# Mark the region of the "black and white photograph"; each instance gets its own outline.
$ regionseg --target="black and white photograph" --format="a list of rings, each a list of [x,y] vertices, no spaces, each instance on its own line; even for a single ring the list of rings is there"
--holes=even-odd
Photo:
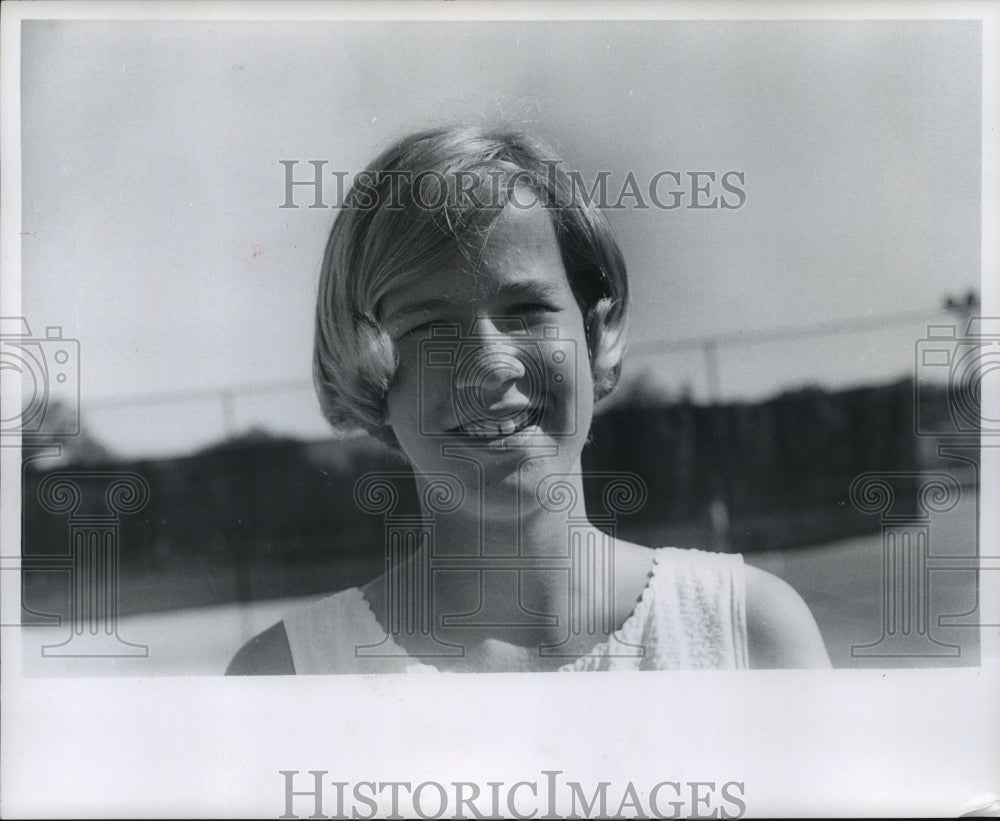
[[[649,818],[1000,813],[1000,513],[1000,251],[997,244],[1000,4],[445,3],[11,3],[2,10],[2,193],[2,728],[0,810],[7,817]]]

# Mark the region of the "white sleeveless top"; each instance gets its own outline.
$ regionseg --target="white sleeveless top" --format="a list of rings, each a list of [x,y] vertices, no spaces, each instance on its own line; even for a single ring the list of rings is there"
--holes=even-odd
[[[748,667],[743,556],[666,547],[655,550],[653,569],[636,607],[610,639],[595,646],[591,652],[561,666],[559,671],[735,669]],[[436,673],[439,669],[407,654],[382,628],[359,588],[353,587],[324,598],[289,614],[283,621],[297,674],[378,673]]]

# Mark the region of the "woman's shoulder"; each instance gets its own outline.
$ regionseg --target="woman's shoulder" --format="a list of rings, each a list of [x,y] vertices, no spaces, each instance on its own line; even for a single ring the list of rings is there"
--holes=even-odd
[[[226,670],[225,675],[293,675],[295,670],[287,634],[283,622],[279,622],[251,639],[236,653]]]
[[[814,617],[799,593],[785,581],[772,574],[750,565],[745,565],[745,590],[747,633],[751,668],[830,668],[829,656]]]
[[[251,639],[235,655],[226,671],[226,675],[285,675],[314,672],[333,663],[352,662],[356,645],[380,640],[379,626],[362,591],[355,586],[302,604],[290,610],[281,621]]]
[[[696,582],[723,576],[732,580],[735,598],[745,610],[745,631],[749,667],[763,669],[788,668],[825,668],[831,666],[823,639],[812,613],[798,592],[781,578],[746,563],[741,554],[720,553],[687,548],[662,547],[656,550],[656,561],[664,570],[664,583],[677,584],[682,577]],[[693,588],[697,600],[703,599],[703,592],[697,583]]]

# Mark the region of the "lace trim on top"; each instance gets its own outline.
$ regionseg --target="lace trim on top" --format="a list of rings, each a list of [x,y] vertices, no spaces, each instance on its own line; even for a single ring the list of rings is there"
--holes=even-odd
[[[653,564],[634,608],[609,638],[596,644],[591,651],[556,668],[560,672],[578,672],[595,670],[732,668],[748,666],[743,565],[740,554],[718,554],[667,547],[654,549]],[[309,635],[318,630],[337,630],[339,641],[350,643],[350,658],[333,661],[335,668],[345,663],[352,668],[340,672],[449,673],[408,654],[383,628],[361,588],[352,587],[318,603],[337,601],[338,607],[327,610],[306,608],[285,621],[295,620],[295,629],[289,631],[294,660],[301,645],[303,666],[328,666],[310,655]],[[359,656],[356,649],[367,646],[383,648],[376,658]],[[321,620],[321,612],[330,614],[330,620],[310,621],[310,615]],[[319,672],[305,668],[300,672]]]
[[[630,647],[640,647],[644,626],[649,617],[654,597],[652,590],[653,582],[664,561],[666,551],[673,548],[654,548],[653,563],[647,577],[645,584],[634,608],[626,618],[621,627],[615,630],[610,638],[595,645],[590,652],[558,667],[557,672],[582,672],[601,668],[606,659],[613,656],[641,661],[646,653],[627,652]],[[367,619],[373,628],[381,634],[382,628],[367,598],[359,588],[352,588],[350,592],[356,594],[363,604]],[[448,673],[409,655],[410,660],[406,667],[406,672],[435,673]],[[406,655],[406,651],[401,648],[389,634],[384,643],[401,655]],[[625,645],[625,653],[614,653],[618,645]]]

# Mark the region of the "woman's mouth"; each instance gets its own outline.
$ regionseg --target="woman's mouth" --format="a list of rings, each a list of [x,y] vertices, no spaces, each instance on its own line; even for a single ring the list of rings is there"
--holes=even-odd
[[[521,424],[513,420],[504,420],[497,423],[492,423],[481,425],[470,426],[461,430],[463,434],[476,438],[482,438],[486,439],[507,436],[511,435],[527,427],[527,423]]]
[[[528,442],[535,441],[541,432],[539,425],[533,424],[515,428],[511,433],[498,433],[494,435],[483,435],[477,434],[467,435],[466,440],[469,444],[492,450],[504,451],[518,448]]]
[[[532,412],[512,418],[497,420],[471,420],[448,431],[451,435],[467,438],[481,443],[494,442],[501,443],[509,439],[527,434],[540,432],[537,413]]]

